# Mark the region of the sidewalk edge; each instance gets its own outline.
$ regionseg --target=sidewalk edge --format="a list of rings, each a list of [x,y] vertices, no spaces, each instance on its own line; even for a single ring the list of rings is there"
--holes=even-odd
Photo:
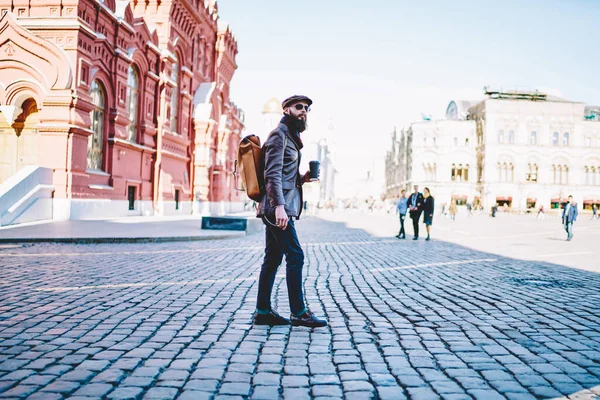
[[[79,238],[0,238],[0,244],[17,243],[60,243],[83,244],[112,243],[151,243],[172,242],[195,241],[212,240],[238,238],[246,236],[246,232],[238,232],[219,235],[193,236],[152,237],[101,237]]]

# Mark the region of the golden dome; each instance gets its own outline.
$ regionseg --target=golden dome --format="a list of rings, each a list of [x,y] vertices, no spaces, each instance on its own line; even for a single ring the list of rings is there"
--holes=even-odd
[[[265,114],[282,114],[283,110],[281,104],[281,103],[277,98],[273,97],[265,103],[262,113]]]

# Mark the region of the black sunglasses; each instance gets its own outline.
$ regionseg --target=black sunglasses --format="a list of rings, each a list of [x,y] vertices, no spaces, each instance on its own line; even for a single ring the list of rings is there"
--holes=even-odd
[[[306,111],[306,112],[310,112],[310,106],[298,103],[298,104],[295,105],[294,108],[299,111],[303,109],[307,110]]]

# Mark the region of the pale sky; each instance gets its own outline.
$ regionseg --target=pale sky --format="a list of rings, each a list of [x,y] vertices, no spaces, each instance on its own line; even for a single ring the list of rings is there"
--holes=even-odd
[[[305,94],[315,100],[304,139],[326,136],[335,143],[335,157],[338,170],[338,194],[345,195],[344,187],[365,176],[367,169],[373,169],[379,185],[384,183],[383,159],[390,146],[393,128],[419,119],[421,113],[442,117],[449,101],[455,99],[469,100],[481,97],[483,86],[538,89],[586,104],[600,104],[600,7],[596,0],[461,1],[337,0],[262,0],[255,2],[244,0],[221,0],[218,4],[221,20],[229,23],[238,41],[237,70],[232,81],[231,98],[246,114],[246,134],[261,133],[264,128],[261,112],[266,101],[272,97],[282,100],[292,94]],[[329,125],[334,127],[333,134],[329,135]]]

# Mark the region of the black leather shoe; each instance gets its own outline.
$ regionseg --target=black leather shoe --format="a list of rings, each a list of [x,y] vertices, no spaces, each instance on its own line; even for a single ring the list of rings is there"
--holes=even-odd
[[[289,325],[290,321],[280,315],[276,312],[272,310],[267,314],[263,314],[255,313],[253,320],[254,325],[268,325],[272,326],[281,325]]]
[[[413,237],[412,241],[413,240],[418,240],[418,237]]]
[[[312,328],[319,327],[324,327],[328,325],[327,321],[316,317],[314,315],[309,309],[305,313],[298,317],[291,314],[290,319],[292,326],[303,326]]]

